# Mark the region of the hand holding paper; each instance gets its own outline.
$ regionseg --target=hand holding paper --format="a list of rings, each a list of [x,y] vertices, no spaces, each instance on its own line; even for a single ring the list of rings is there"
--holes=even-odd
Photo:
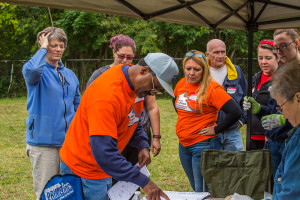
[[[148,200],[152,200],[152,199],[154,200],[160,197],[162,197],[166,199],[166,200],[170,200],[168,196],[154,183],[150,180],[147,184],[143,189],[146,194],[147,194],[147,198]]]

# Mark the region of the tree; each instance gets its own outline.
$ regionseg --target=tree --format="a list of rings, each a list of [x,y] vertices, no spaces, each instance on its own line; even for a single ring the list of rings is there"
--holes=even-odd
[[[95,58],[102,59],[113,58],[112,52],[109,46],[109,39],[114,36],[120,34],[127,35],[134,39],[137,47],[136,58],[140,58],[151,52],[164,52],[175,58],[183,58],[186,52],[193,49],[199,50],[205,53],[207,42],[211,39],[218,38],[224,41],[227,47],[227,54],[234,62],[242,67],[246,71],[246,62],[236,58],[247,58],[248,50],[247,31],[240,31],[221,29],[214,30],[204,27],[170,23],[152,20],[146,21],[141,19],[129,18],[111,15],[81,11],[71,10],[51,9],[52,18],[55,26],[62,28],[66,33],[68,37],[68,46],[63,56],[63,60],[70,59],[84,59]],[[38,32],[51,25],[47,8],[43,8],[30,6],[20,6],[0,3],[0,59],[22,59],[27,60],[37,51],[36,36]],[[75,71],[81,84],[81,91],[85,90],[85,84],[92,72],[101,66],[101,62],[96,63],[82,62],[79,66],[68,62],[68,67]],[[272,38],[273,31],[261,31],[254,34],[254,48],[263,38]],[[8,82],[7,74],[10,73],[8,68],[6,72],[0,72],[0,95],[8,89],[2,90],[1,88],[8,88]],[[181,61],[177,63],[182,71]],[[256,56],[256,47],[254,50],[254,59]],[[15,80],[23,81],[21,77]],[[23,84],[21,89],[26,90]]]

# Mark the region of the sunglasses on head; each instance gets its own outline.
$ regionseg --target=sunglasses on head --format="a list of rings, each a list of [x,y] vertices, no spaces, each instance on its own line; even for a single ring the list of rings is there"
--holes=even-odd
[[[206,59],[204,55],[200,53],[188,52],[185,54],[185,57],[191,57],[196,56],[196,57],[201,59],[202,57],[206,62]]]
[[[133,60],[134,56],[131,56],[127,55],[127,56],[124,54],[120,54],[116,53],[116,54],[120,60],[121,58],[122,60],[126,58],[128,60]]]

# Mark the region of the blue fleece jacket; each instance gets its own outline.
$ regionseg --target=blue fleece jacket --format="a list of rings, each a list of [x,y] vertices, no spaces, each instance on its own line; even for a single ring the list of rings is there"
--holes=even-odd
[[[300,166],[300,153],[299,149],[300,143],[300,130],[299,125],[291,131],[292,135],[288,142],[287,146],[285,148],[282,158],[281,162],[278,168],[274,178],[274,184],[273,199],[276,200],[299,199],[300,195],[300,172],[299,174]]]
[[[36,53],[29,61],[24,64],[22,71],[27,87],[27,111],[29,115],[26,120],[27,129],[26,132],[26,142],[31,145],[42,146],[52,146],[57,147],[62,146],[66,133],[71,122],[79,105],[80,101],[79,82],[75,74],[68,68],[64,67],[63,63],[59,62],[60,68],[59,66],[55,72],[55,67],[46,62],[47,49],[39,49]]]

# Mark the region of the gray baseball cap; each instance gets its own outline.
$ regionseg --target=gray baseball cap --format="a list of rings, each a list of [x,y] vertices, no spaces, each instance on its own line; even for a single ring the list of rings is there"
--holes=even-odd
[[[151,69],[155,74],[162,87],[173,97],[175,97],[171,85],[177,77],[179,72],[178,67],[173,58],[163,53],[148,53],[144,60]]]

